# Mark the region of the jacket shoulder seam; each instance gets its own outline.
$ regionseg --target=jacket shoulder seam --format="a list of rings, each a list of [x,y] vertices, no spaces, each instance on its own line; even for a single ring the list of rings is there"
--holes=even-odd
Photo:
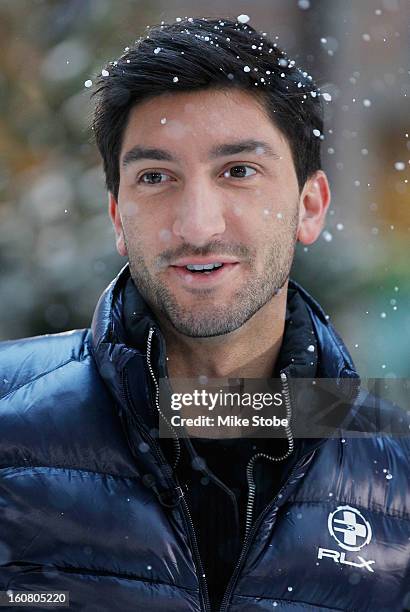
[[[53,368],[44,372],[42,372],[36,376],[15,387],[11,388],[6,394],[0,397],[0,399],[5,399],[11,394],[38,380],[63,367],[69,363],[76,361],[80,361],[73,358],[71,358]]]
[[[53,564],[51,566],[57,570],[63,572],[77,575],[92,576],[100,578],[112,578],[139,582],[143,582],[148,584],[152,584],[156,586],[164,586],[182,590],[194,594],[198,594],[198,589],[178,585],[153,579],[153,580],[130,573],[115,572],[113,571],[102,569],[96,569],[68,566],[61,566]],[[32,566],[33,564],[25,562],[18,562],[13,564],[13,565],[27,568],[28,566]],[[38,567],[37,563],[33,568],[33,571],[38,571]],[[51,565],[40,565],[40,567],[45,567],[49,568]]]
[[[71,357],[65,361],[54,367],[49,370],[42,372],[30,379],[17,386],[10,389],[2,396],[0,396],[0,400],[7,398],[11,394],[38,380],[63,367],[72,362],[78,362],[80,363],[89,357],[91,357],[90,349],[90,345],[88,339],[88,335],[89,329],[85,329],[83,332],[82,343],[80,350],[80,358],[78,359]],[[86,345],[88,350],[87,352],[85,349]]]
[[[75,472],[80,472],[86,474],[93,474],[99,476],[105,476],[120,480],[129,480],[140,481],[140,477],[136,476],[125,476],[96,470],[92,470],[84,468],[72,466],[56,465],[37,465],[33,464],[17,465],[13,465],[10,464],[6,465],[0,465],[0,472],[3,470],[11,470],[23,472],[24,471],[29,471],[33,469],[54,470],[67,470]]]

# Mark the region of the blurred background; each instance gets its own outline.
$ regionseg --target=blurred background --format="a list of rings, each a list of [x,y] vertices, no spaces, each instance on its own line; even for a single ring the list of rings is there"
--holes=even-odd
[[[404,377],[410,374],[409,344],[410,326],[409,294],[410,156],[410,5],[408,0],[276,0],[229,1],[137,0],[0,0],[0,340],[88,327],[99,295],[126,261],[116,254],[100,160],[89,127],[91,108],[86,81],[94,79],[107,60],[113,60],[149,26],[187,16],[228,17],[249,14],[251,26],[266,33],[333,98],[326,106],[326,126],[322,157],[332,188],[332,203],[326,227],[317,243],[307,248],[299,245],[292,275],[319,300],[344,339],[363,377]]]

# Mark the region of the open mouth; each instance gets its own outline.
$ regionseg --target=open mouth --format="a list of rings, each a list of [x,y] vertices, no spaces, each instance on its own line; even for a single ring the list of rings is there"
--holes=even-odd
[[[209,282],[223,277],[229,272],[238,266],[239,262],[213,262],[209,263],[200,264],[196,263],[188,263],[185,265],[174,265],[170,268],[177,273],[182,280],[192,284],[199,282]]]
[[[189,264],[183,267],[188,271],[194,273],[206,274],[208,275],[224,266],[224,264],[222,263],[212,263],[208,264],[203,264],[205,265],[197,264]]]

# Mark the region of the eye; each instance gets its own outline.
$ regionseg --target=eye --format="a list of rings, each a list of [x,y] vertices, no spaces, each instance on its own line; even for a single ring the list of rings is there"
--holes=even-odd
[[[165,182],[166,181],[161,180],[163,176],[164,177],[168,177],[169,179],[169,175],[165,173],[158,171],[148,171],[150,172],[146,172],[140,176],[137,182],[140,183],[150,185],[161,184]]]
[[[257,171],[253,168],[249,166],[245,165],[235,165],[226,170],[223,175],[226,178],[247,178],[254,175]]]

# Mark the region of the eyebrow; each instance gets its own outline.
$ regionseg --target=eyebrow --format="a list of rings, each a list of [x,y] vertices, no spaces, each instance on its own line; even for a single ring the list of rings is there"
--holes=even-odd
[[[266,157],[271,157],[279,159],[280,157],[267,142],[251,139],[230,143],[225,143],[214,146],[210,151],[208,157],[210,160],[232,155],[243,153],[256,153]],[[128,150],[124,156],[122,162],[122,166],[124,167],[134,162],[146,159],[148,160],[167,161],[180,161],[178,157],[172,154],[170,151],[162,149],[149,147],[144,147],[137,145]]]

